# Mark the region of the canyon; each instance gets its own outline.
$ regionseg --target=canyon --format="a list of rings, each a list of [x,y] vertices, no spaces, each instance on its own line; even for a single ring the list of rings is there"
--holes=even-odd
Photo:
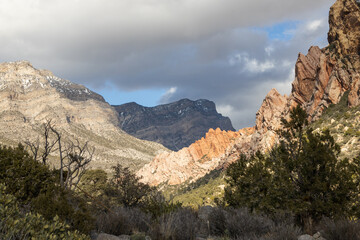
[[[289,119],[289,110],[298,105],[305,109],[309,116],[309,121],[316,121],[328,107],[339,102],[346,92],[348,94],[346,99],[348,107],[358,106],[360,102],[360,11],[358,3],[354,0],[337,0],[330,9],[329,18],[328,46],[322,49],[316,46],[311,47],[306,55],[299,53],[295,66],[295,78],[292,84],[291,94],[282,96],[276,89],[271,89],[264,99],[260,108],[256,114],[256,122],[254,128],[243,129],[238,132],[225,132],[215,131],[219,136],[232,135],[231,141],[218,141],[212,130],[201,141],[208,143],[204,145],[194,143],[188,148],[176,152],[162,153],[156,156],[153,160],[138,171],[138,176],[142,177],[143,181],[153,185],[166,184],[175,185],[188,182],[192,182],[200,178],[214,169],[222,169],[238,159],[241,154],[252,154],[258,151],[267,151],[277,142],[278,138],[276,131],[281,128],[281,118]],[[220,146],[208,151],[211,144]],[[201,154],[190,154],[194,151]]]

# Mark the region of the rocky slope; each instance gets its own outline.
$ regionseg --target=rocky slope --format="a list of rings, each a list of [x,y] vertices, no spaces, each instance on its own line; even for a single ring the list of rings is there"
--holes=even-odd
[[[339,145],[341,147],[340,158],[347,158],[352,159],[360,154],[360,105],[355,106],[350,108],[347,101],[348,97],[348,92],[346,92],[337,105],[330,105],[324,112],[319,119],[312,123],[311,126],[315,131],[319,131],[329,129],[331,134]],[[226,184],[224,174],[221,170],[217,171],[214,171],[206,175],[197,181],[191,184],[185,184],[173,186],[166,186],[165,193],[169,196],[176,196],[172,198],[174,202],[179,201],[185,206],[190,206],[196,208],[199,206],[210,205],[216,205],[215,198],[222,198],[224,193],[224,187]]]
[[[140,139],[157,142],[172,150],[176,151],[188,146],[197,140],[205,136],[206,132],[211,128],[215,129],[219,128],[223,130],[230,130],[234,131],[230,119],[219,114],[216,110],[215,104],[211,101],[202,99],[196,101],[192,101],[188,99],[183,99],[173,103],[152,107],[145,107],[133,102],[117,106],[114,106],[119,114],[120,128],[126,132]]]
[[[265,151],[275,144],[277,140],[276,130],[281,127],[281,118],[287,118],[291,108],[297,105],[301,105],[306,110],[309,115],[309,120],[313,121],[319,118],[325,109],[331,105],[339,102],[347,91],[348,93],[345,97],[346,104],[350,107],[360,105],[360,8],[355,0],[337,0],[330,10],[329,17],[329,23],[330,27],[328,35],[329,44],[326,48],[322,49],[318,47],[311,47],[306,56],[300,53],[295,66],[295,79],[292,84],[292,91],[289,97],[280,95],[276,89],[272,89],[265,98],[259,110],[256,115],[256,121],[255,130],[252,134],[238,137],[234,141],[225,151],[221,156],[209,161],[209,168],[191,163],[193,165],[191,173],[186,169],[190,162],[188,159],[181,159],[177,164],[182,167],[179,171],[178,176],[184,181],[200,178],[204,175],[204,172],[208,172],[216,168],[222,168],[239,158],[241,154],[248,154],[253,153],[258,150]],[[147,181],[152,182],[152,179],[156,179],[156,173],[160,171],[166,164],[168,158],[161,158],[158,155],[151,163],[140,170],[139,175],[145,175]],[[150,171],[148,165],[153,165]]]
[[[1,144],[13,145],[26,140],[34,142],[42,133],[41,124],[48,120],[52,120],[56,127],[62,134],[64,139],[78,139],[83,142],[87,141],[96,148],[94,160],[91,166],[107,169],[119,162],[135,169],[149,161],[155,156],[158,150],[165,150],[163,146],[155,143],[139,140],[127,134],[118,128],[119,123],[116,111],[99,95],[91,91],[85,87],[57,77],[48,71],[35,69],[29,62],[21,61],[20,62],[4,63],[0,64],[0,140]]]
[[[233,149],[227,151],[223,157],[223,162],[232,162],[239,158],[240,154],[245,153],[252,153],[257,150],[264,151],[274,144],[277,139],[276,130],[281,127],[281,117],[287,118],[290,109],[299,104],[306,110],[309,115],[309,120],[314,121],[318,119],[327,108],[331,105],[339,103],[340,99],[344,96],[346,103],[350,108],[359,105],[360,93],[360,14],[360,8],[355,0],[337,0],[330,10],[329,17],[329,24],[330,26],[328,35],[329,45],[321,50],[319,47],[314,46],[310,48],[306,56],[300,53],[295,66],[295,79],[292,84],[292,91],[290,96],[282,96],[274,89],[269,92],[256,115],[256,130],[251,139],[242,140],[240,139],[235,142]],[[344,95],[348,91],[348,95]]]
[[[142,176],[142,181],[143,181],[152,185],[158,185],[164,183],[171,185],[177,185],[189,180],[193,181],[203,176],[211,170],[216,168],[219,164],[220,159],[217,158],[226,151],[226,149],[234,143],[235,139],[241,137],[245,137],[253,133],[254,129],[253,128],[243,129],[237,132],[229,131],[223,131],[218,128],[216,130],[210,129],[206,136],[192,144],[188,147],[184,148],[177,152],[164,152],[158,155],[149,163],[139,170],[138,175]]]

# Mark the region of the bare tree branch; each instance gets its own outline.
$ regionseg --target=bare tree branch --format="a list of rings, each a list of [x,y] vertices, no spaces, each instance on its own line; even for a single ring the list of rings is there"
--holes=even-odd
[[[67,151],[66,156],[66,162],[63,167],[66,169],[67,173],[66,179],[64,183],[65,187],[70,189],[77,186],[81,178],[84,173],[86,168],[92,159],[95,149],[90,147],[86,141],[82,146],[77,138],[76,139],[76,143],[70,141],[66,150]]]
[[[66,189],[71,189],[77,186],[81,178],[84,173],[86,168],[92,159],[95,151],[95,148],[89,146],[88,142],[81,144],[79,140],[77,139],[73,141],[67,139],[67,143],[63,145],[64,144],[61,132],[56,129],[55,126],[51,120],[47,120],[43,127],[43,142],[40,141],[39,138],[35,142],[31,142],[28,140],[25,141],[25,144],[30,150],[36,160],[42,161],[43,164],[47,164],[49,155],[57,151],[60,163],[60,185]],[[67,177],[64,180],[64,174]]]

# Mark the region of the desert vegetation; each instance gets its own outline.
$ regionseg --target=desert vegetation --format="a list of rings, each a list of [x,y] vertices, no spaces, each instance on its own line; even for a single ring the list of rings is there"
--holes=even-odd
[[[22,144],[15,148],[2,146],[0,150],[0,216],[0,239],[85,239],[96,238],[97,234],[130,235],[134,239],[189,239],[203,238],[222,239],[294,239],[305,233],[314,234],[318,232],[327,239],[360,239],[359,205],[360,155],[352,159],[338,158],[340,149],[328,130],[315,131],[308,126],[306,113],[299,107],[291,110],[291,121],[282,120],[284,127],[280,133],[281,141],[271,151],[265,154],[259,152],[252,156],[243,156],[229,167],[224,174],[216,171],[172,194],[190,194],[186,197],[191,200],[191,192],[204,186],[211,186],[203,194],[215,194],[209,190],[220,184],[225,184],[225,194],[213,200],[217,205],[205,206],[208,202],[202,201],[195,207],[187,207],[178,202],[165,197],[158,189],[143,183],[130,169],[119,164],[113,167],[111,176],[101,169],[84,169],[75,181],[70,182],[74,187],[62,184],[59,171],[50,168],[42,158],[46,152],[37,151],[38,155],[32,151],[28,152]],[[63,174],[65,180],[68,173],[65,167]]]

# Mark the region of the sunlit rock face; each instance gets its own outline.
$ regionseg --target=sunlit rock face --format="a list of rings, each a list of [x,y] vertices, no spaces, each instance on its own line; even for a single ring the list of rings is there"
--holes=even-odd
[[[308,112],[310,121],[314,121],[332,104],[337,104],[345,92],[349,92],[348,97],[348,105],[352,107],[360,104],[360,9],[355,0],[337,0],[330,10],[329,17],[330,28],[328,35],[329,45],[322,49],[315,46],[311,47],[306,55],[299,53],[295,68],[295,78],[292,84],[292,90],[290,96],[281,96],[276,89],[272,89],[265,98],[256,116],[256,124],[254,130],[250,134],[240,135],[229,145],[220,157],[215,157],[207,161],[210,170],[216,168],[223,168],[240,158],[241,154],[252,154],[258,150],[263,151],[269,150],[278,140],[277,130],[282,127],[281,122],[282,118],[288,119],[290,109],[298,105],[302,106]],[[168,181],[174,183],[169,179],[175,179],[174,172],[171,176],[167,175],[160,180],[153,180],[158,178],[157,170],[169,162],[173,161],[159,155],[141,170],[141,174],[147,177],[143,179],[154,184]],[[193,168],[202,170],[194,171],[190,174],[178,173],[176,183],[184,182],[185,180],[202,177],[207,171],[206,166]],[[189,168],[200,164],[200,160],[194,160],[183,155],[181,168]],[[166,171],[172,172],[172,168],[170,164]],[[171,153],[174,157],[176,153]]]
[[[118,128],[119,123],[116,111],[99,95],[85,87],[57,77],[49,71],[35,69],[27,60],[18,62],[4,63],[0,64],[0,140],[1,144],[15,145],[26,140],[35,141],[42,135],[43,131],[41,127],[44,122],[51,120],[55,126],[62,134],[64,139],[78,139],[83,142],[87,141],[96,149],[92,166],[109,170],[111,166],[120,163],[137,169],[152,159],[158,151],[166,149],[158,144],[139,140],[127,134]]]
[[[202,138],[189,146],[177,152],[164,152],[156,156],[153,161],[143,167],[137,174],[142,177],[142,181],[154,185],[165,183],[172,185],[180,184],[189,181],[194,181],[203,176],[210,171],[216,169],[220,163],[221,157],[229,147],[231,147],[240,136],[248,136],[254,132],[254,128],[243,129],[237,132],[229,131],[223,131],[218,128],[216,130],[210,129],[204,138]]]

